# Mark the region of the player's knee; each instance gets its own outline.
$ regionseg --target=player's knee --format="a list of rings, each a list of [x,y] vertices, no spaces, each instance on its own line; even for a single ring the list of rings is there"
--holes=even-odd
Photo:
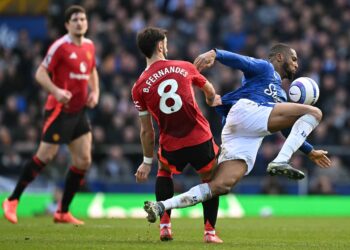
[[[313,116],[313,118],[314,116],[316,120],[320,122],[322,119],[322,112],[319,108],[311,106],[309,106],[309,110],[307,114],[309,114]]]
[[[77,159],[77,161],[76,165],[83,169],[88,169],[90,166],[92,162],[91,157],[87,156],[83,156],[85,157],[81,157]]]
[[[51,154],[47,153],[49,154],[45,154],[43,155],[37,156],[40,160],[42,162],[46,164],[50,163],[54,158],[55,156],[55,154]]]
[[[227,194],[231,191],[232,185],[232,183],[224,180],[217,182],[212,185],[212,191],[213,195],[222,195]]]
[[[323,116],[322,112],[319,108],[315,107],[314,106],[315,112],[314,110],[315,114],[314,115],[317,120],[320,121],[322,120],[322,116]]]

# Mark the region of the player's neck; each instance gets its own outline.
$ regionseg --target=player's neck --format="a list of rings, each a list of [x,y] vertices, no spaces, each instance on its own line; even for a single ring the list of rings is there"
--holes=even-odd
[[[84,36],[76,36],[68,33],[69,36],[73,44],[78,45],[76,46],[80,46],[82,45]]]
[[[282,81],[285,77],[283,73],[284,72],[281,66],[281,65],[278,64],[273,61],[270,63],[272,63],[276,72],[280,75]]]
[[[165,60],[164,56],[160,54],[156,54],[158,55],[154,55],[150,58],[146,58],[147,68],[151,66],[154,63],[161,60]]]

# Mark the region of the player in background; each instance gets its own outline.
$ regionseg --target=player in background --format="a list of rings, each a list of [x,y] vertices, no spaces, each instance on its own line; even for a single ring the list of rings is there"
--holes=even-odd
[[[132,88],[132,96],[135,106],[138,109],[141,127],[140,137],[143,150],[144,160],[135,173],[137,183],[147,181],[153,160],[154,144],[154,130],[152,122],[152,116],[158,124],[160,136],[158,156],[159,166],[155,185],[156,199],[161,200],[171,198],[174,194],[172,174],[180,174],[189,163],[200,176],[203,182],[211,181],[213,171],[217,167],[216,160],[218,153],[218,148],[213,139],[209,124],[199,109],[194,96],[192,85],[199,87],[204,93],[208,105],[216,105],[217,101],[221,101],[220,96],[216,95],[215,90],[210,82],[200,74],[192,63],[174,60],[166,60],[167,52],[167,42],[166,31],[158,28],[149,27],[139,32],[137,36],[137,46],[146,58],[147,66]],[[215,230],[219,201],[218,196],[203,203],[205,229],[204,234],[204,241],[208,243],[222,243],[221,239],[216,235]],[[172,240],[171,225],[171,210],[167,210],[162,215],[160,222],[160,240]]]
[[[287,96],[285,90],[289,86],[282,86],[282,79],[286,78],[292,80],[298,68],[297,57],[295,50],[284,44],[277,44],[270,49],[269,60],[256,59],[222,50],[211,50],[201,55],[195,60],[195,64],[200,71],[213,65],[216,60],[232,68],[241,70],[244,74],[241,87],[233,92],[228,93],[222,97],[222,104],[216,107],[217,112],[223,116],[224,126],[222,132],[222,142],[221,151],[218,162],[219,166],[213,179],[208,183],[197,185],[186,192],[167,200],[160,202],[147,201],[144,208],[148,215],[148,221],[155,222],[158,215],[162,215],[164,210],[168,209],[186,207],[205,201],[219,195],[227,194],[231,189],[243,176],[248,174],[253,168],[258,150],[264,137],[272,133],[286,129],[292,128],[281,150],[275,159],[268,165],[267,172],[272,175],[285,175],[292,179],[304,179],[304,174],[290,165],[289,161],[293,153],[300,148],[314,163],[323,168],[331,167],[331,163],[326,155],[326,151],[313,149],[311,145],[305,142],[306,138],[322,119],[322,113],[318,108],[308,105],[292,103],[287,103]]]
[[[72,160],[72,164],[67,174],[62,199],[54,215],[54,222],[61,223],[84,224],[84,222],[73,217],[69,211],[69,206],[75,194],[78,190],[91,163],[91,151],[92,137],[90,124],[85,111],[85,107],[93,108],[97,105],[99,97],[99,83],[97,71],[95,65],[95,48],[92,41],[84,37],[88,27],[85,9],[80,6],[74,5],[65,10],[65,26],[68,33],[54,42],[49,49],[43,61],[37,70],[35,77],[39,84],[49,93],[45,106],[45,114],[40,145],[34,156],[26,162],[13,193],[3,202],[4,215],[11,223],[17,223],[16,209],[23,191],[55,156],[61,144],[68,144]]]

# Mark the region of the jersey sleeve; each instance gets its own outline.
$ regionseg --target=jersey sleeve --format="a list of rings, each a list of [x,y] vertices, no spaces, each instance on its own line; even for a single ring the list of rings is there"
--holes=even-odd
[[[136,83],[132,89],[132,97],[135,108],[139,111],[139,115],[141,116],[149,114],[147,107],[140,93],[140,89],[136,87]]]
[[[190,63],[187,64],[190,66],[188,66],[191,79],[192,83],[200,88],[202,88],[205,84],[207,81],[207,79],[201,74],[200,73],[194,65]]]
[[[231,52],[223,50],[216,49],[216,60],[227,66],[228,66],[232,68],[241,70],[244,74],[260,74],[264,73],[269,65],[268,61],[251,57],[245,56]]]
[[[60,56],[60,52],[59,48],[56,47],[54,43],[49,49],[42,63],[43,66],[50,72],[52,72],[54,68],[55,68],[59,61]]]

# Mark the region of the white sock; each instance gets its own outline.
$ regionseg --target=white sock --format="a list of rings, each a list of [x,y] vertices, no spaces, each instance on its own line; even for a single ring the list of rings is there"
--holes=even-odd
[[[182,208],[192,206],[198,203],[200,203],[210,199],[212,196],[210,188],[208,184],[209,183],[203,183],[191,188],[191,189],[184,193],[175,196],[162,202],[165,208],[165,210],[167,210],[175,208]]]
[[[308,114],[301,116],[294,124],[291,131],[277,157],[272,161],[275,162],[288,162],[292,156],[293,153],[299,149],[302,144],[303,144],[307,137],[319,123],[315,117],[309,114]]]
[[[160,223],[160,227],[161,229],[165,227],[170,228],[171,228],[171,223],[163,223],[165,224]]]

